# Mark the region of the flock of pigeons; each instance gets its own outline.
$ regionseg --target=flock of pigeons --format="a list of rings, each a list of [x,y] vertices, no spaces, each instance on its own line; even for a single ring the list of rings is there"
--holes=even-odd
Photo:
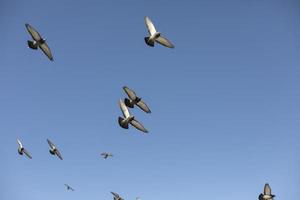
[[[125,129],[129,129],[129,124],[131,125],[141,132],[148,133],[148,130],[129,112],[129,108],[134,108],[134,105],[138,107],[142,110],[147,113],[151,113],[150,109],[144,101],[139,97],[138,97],[134,91],[126,86],[124,86],[123,89],[129,98],[121,99],[119,101],[119,105],[122,112],[123,116],[118,118],[118,122],[120,126]],[[26,28],[31,36],[33,41],[28,40],[27,42],[29,48],[36,50],[40,48],[49,59],[49,60],[54,61],[53,56],[49,47],[46,42],[46,40],[42,38],[38,31],[29,24],[25,24]],[[171,48],[175,47],[168,39],[162,36],[160,32],[156,31],[155,27],[149,17],[144,17],[145,23],[148,30],[149,36],[144,38],[146,44],[151,47],[154,47],[156,42],[166,47]],[[258,200],[273,200],[274,196],[271,191],[270,185],[267,182],[264,187],[264,191],[259,195]],[[64,160],[60,152],[54,143],[47,139],[47,143],[48,143],[50,147],[49,151],[51,155],[57,156],[60,160]],[[24,148],[24,147],[19,139],[17,139],[18,147],[18,153],[21,155],[26,155],[29,159],[33,159],[28,150]],[[124,200],[120,195],[114,192],[111,192],[114,200]],[[100,155],[105,159],[113,156],[113,154],[108,152],[104,152]],[[65,183],[66,190],[75,191],[72,187]],[[141,198],[136,198],[138,200]]]

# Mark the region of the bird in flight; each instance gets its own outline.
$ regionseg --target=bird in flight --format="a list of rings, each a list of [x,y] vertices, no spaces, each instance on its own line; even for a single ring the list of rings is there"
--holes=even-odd
[[[126,86],[124,86],[123,89],[128,96],[128,98],[125,98],[124,102],[127,107],[132,108],[133,108],[135,104],[136,105],[145,112],[147,113],[151,113],[151,111],[145,102],[141,100],[141,98],[137,96],[135,92],[131,89]]]
[[[101,156],[105,159],[107,159],[109,157],[113,157],[113,154],[105,152],[104,152],[100,154],[102,155]]]
[[[29,159],[33,159],[32,158],[30,154],[23,146],[20,140],[18,139],[17,138],[18,147],[19,145],[18,149],[18,153],[21,155],[25,154]]]
[[[114,192],[111,192],[114,197],[113,196],[114,200],[125,200],[119,196],[120,195]]]
[[[270,185],[267,183],[266,183],[264,187],[264,189],[263,193],[260,194],[258,199],[261,200],[274,200],[272,199],[276,196],[272,194]]]
[[[146,26],[148,30],[149,36],[145,37],[144,39],[147,45],[153,47],[154,47],[155,43],[156,42],[166,47],[171,48],[175,48],[175,46],[166,38],[162,36],[161,37],[161,33],[156,31],[155,27],[153,23],[150,19],[150,18],[146,16],[144,19],[145,21]]]
[[[149,133],[148,132],[141,123],[137,121],[133,115],[131,115],[129,111],[124,102],[120,99],[119,101],[119,105],[123,114],[124,118],[120,117],[118,119],[119,124],[122,128],[127,129],[128,129],[128,125],[129,123],[137,129],[145,133]]]
[[[63,160],[63,159],[60,152],[59,151],[55,145],[48,139],[47,140],[47,141],[50,147],[50,151],[49,149],[50,154],[55,155],[61,160]]]
[[[63,184],[66,186],[67,190],[75,191],[74,190],[74,189],[67,184]]]
[[[32,49],[37,50],[38,48],[38,46],[51,61],[53,61],[54,60],[50,49],[46,42],[46,40],[42,38],[38,31],[30,25],[27,22],[25,25],[27,30],[31,36],[33,40],[33,41],[28,40],[27,43],[28,43],[28,47]]]

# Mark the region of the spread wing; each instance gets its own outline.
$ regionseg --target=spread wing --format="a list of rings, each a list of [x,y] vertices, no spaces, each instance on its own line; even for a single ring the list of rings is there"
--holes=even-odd
[[[58,152],[60,151],[56,149],[55,153],[61,161],[62,159],[63,161],[63,159],[60,152]]]
[[[17,139],[17,142],[20,148],[23,148],[23,146],[20,140]]]
[[[119,195],[117,193],[113,192],[111,192],[111,195],[112,193],[115,198],[119,198]]]
[[[137,97],[135,92],[127,87],[128,86],[124,86],[123,89],[131,100],[135,100],[136,98]]]
[[[32,158],[29,152],[28,152],[24,147],[23,152],[29,159],[33,159]]]
[[[47,57],[52,61],[54,60],[50,49],[46,42],[44,42],[44,43],[40,45],[41,50],[42,50]]]
[[[47,141],[51,149],[52,149],[56,148],[54,144],[48,139],[47,140]]]
[[[27,30],[31,36],[33,40],[38,41],[42,38],[41,37],[37,30],[32,27],[32,26],[27,23],[25,25]]]
[[[145,21],[145,23],[147,27],[148,31],[150,35],[153,35],[157,32],[152,22],[149,17],[146,16],[144,19]]]
[[[128,109],[122,100],[120,98],[119,103],[119,105],[123,114],[124,117],[126,118],[130,117],[130,114]]]
[[[270,184],[265,184],[264,190],[264,194],[267,195],[271,195],[271,189],[269,185]]]
[[[157,42],[162,45],[170,48],[175,48],[175,46],[166,38],[161,36],[157,38],[156,41]]]
[[[145,133],[149,133],[148,132],[141,123],[134,119],[129,123],[137,129]]]
[[[143,111],[147,113],[151,113],[151,111],[144,101],[140,100],[139,103],[138,101],[136,105],[142,109]]]

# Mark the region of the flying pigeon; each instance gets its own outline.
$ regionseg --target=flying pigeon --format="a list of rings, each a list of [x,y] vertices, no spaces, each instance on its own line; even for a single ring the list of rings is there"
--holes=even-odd
[[[53,143],[48,139],[47,140],[47,141],[50,147],[50,151],[49,149],[50,154],[55,155],[57,155],[60,160],[64,160],[63,159],[59,151]]]
[[[42,50],[47,57],[52,61],[54,60],[50,49],[46,42],[46,40],[41,37],[41,36],[36,29],[35,29],[30,25],[27,22],[25,25],[27,29],[33,40],[33,41],[28,40],[27,42],[29,47],[30,48],[36,50],[38,49],[38,47]]]
[[[118,119],[119,124],[122,128],[127,129],[128,129],[128,125],[129,123],[137,129],[145,133],[148,133],[148,131],[144,128],[142,124],[135,119],[135,117],[130,114],[128,109],[122,100],[120,98],[119,103],[119,105],[123,114],[124,118],[120,117]]]
[[[260,194],[258,199],[261,200],[274,200],[272,199],[276,196],[271,193],[271,189],[268,183],[266,183],[264,187],[264,192]]]
[[[125,200],[119,196],[120,195],[114,192],[110,192],[113,194],[114,198],[114,200]]]
[[[112,157],[114,156],[110,153],[104,152],[105,153],[101,153],[101,156],[105,159],[109,158],[107,157]]]
[[[75,191],[74,190],[74,189],[67,184],[63,184],[66,186],[67,190]]]
[[[162,45],[171,48],[175,48],[175,46],[166,38],[162,36],[161,37],[161,33],[156,31],[155,27],[149,17],[146,16],[144,19],[150,36],[144,38],[146,44],[152,47],[154,47],[155,42],[157,42]]]
[[[136,105],[145,112],[147,113],[151,113],[151,111],[144,101],[142,101],[140,97],[137,96],[135,92],[126,86],[124,86],[123,89],[126,93],[128,95],[129,99],[127,98],[125,98],[124,102],[127,107],[132,108],[133,108],[135,104]]]
[[[29,159],[32,159],[31,155],[29,153],[23,146],[20,140],[18,139],[17,138],[18,147],[19,145],[18,149],[18,153],[21,155],[25,154]]]

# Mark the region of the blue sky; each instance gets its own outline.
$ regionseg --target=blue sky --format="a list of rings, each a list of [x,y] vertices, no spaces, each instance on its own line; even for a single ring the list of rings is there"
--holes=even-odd
[[[112,199],[110,191],[115,191],[127,199],[134,199],[139,196],[142,200],[191,199],[238,199],[249,200],[256,199],[263,188],[264,183],[269,182],[278,199],[294,199],[299,196],[300,172],[299,144],[300,120],[300,61],[299,57],[300,47],[300,3],[295,0],[270,1],[264,0],[193,0],[151,1],[137,0],[115,1],[70,1],[5,0],[0,2],[1,45],[0,66],[0,139],[2,158],[0,169],[0,198],[13,200],[88,199]],[[117,118],[121,113],[117,103],[119,98],[125,97],[121,87],[125,85],[133,89],[151,106],[152,114],[148,115],[137,109],[131,111],[151,133],[144,135],[132,128],[125,130],[118,127]],[[176,49],[168,49],[158,45],[154,48],[147,47],[143,39],[147,33],[143,19],[147,15],[152,19],[158,29],[175,44]],[[55,62],[50,62],[41,51],[28,50],[26,41],[30,38],[25,28],[24,23],[29,23],[36,27],[51,47]],[[46,138],[51,139],[60,149],[65,160],[61,161],[49,154]],[[29,160],[17,154],[16,138],[20,138],[34,158]],[[112,152],[115,156],[108,160],[100,159],[100,153],[104,151]],[[66,192],[63,183],[71,185],[77,191]]]

